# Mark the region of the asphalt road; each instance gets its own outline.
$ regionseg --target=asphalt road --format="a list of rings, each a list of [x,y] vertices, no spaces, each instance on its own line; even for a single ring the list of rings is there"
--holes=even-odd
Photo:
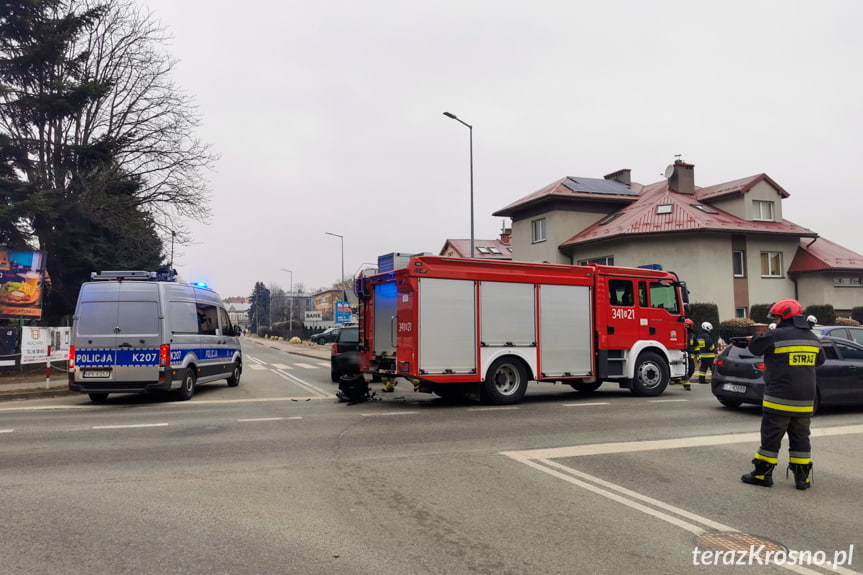
[[[84,394],[0,403],[0,524],[3,546],[0,574],[240,573],[245,574],[482,574],[851,573],[863,571],[862,463],[859,456],[863,409],[825,412],[814,419],[814,488],[800,493],[777,467],[775,487],[767,489],[739,483],[758,445],[758,408],[731,410],[719,406],[704,385],[688,393],[676,386],[657,399],[637,398],[609,383],[590,396],[560,385],[534,384],[523,403],[508,408],[449,402],[412,392],[405,382],[378,400],[350,406],[336,401],[327,362],[252,343],[245,346],[247,368],[237,389],[218,383],[201,387],[191,401],[179,402],[164,396],[111,396],[106,404],[92,405]],[[751,547],[786,551],[770,560],[728,554]],[[812,565],[789,565],[790,552],[809,552]],[[844,560],[838,570],[826,562]]]

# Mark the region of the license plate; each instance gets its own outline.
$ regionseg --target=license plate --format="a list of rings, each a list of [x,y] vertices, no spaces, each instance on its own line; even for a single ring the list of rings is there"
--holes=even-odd
[[[84,378],[109,378],[111,374],[111,370],[86,370],[81,373]]]
[[[725,391],[728,391],[740,393],[744,393],[748,390],[746,386],[734,384],[727,383],[722,385],[722,389]]]

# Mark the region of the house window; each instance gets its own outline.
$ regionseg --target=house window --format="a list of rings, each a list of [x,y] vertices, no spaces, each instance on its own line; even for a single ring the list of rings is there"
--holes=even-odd
[[[771,252],[761,252],[761,277],[782,277],[782,253],[777,251]]]
[[[659,204],[656,208],[656,214],[668,214],[672,213],[673,204]]]
[[[702,204],[692,204],[692,206],[701,211],[708,214],[717,214],[720,213],[716,210],[710,207],[706,206]]]
[[[620,212],[616,213],[614,213],[600,221],[598,225],[606,225],[624,214]]]
[[[834,287],[863,287],[863,278],[859,277],[834,277]]]
[[[733,277],[745,277],[745,252],[736,250],[732,252],[733,264]],[[737,316],[740,317],[746,317],[744,316]]]
[[[488,250],[493,254],[500,254],[502,253],[498,248],[494,247],[489,247]]]
[[[488,248],[484,247],[476,247],[477,251],[481,254],[489,254],[490,252]]]
[[[603,265],[614,266],[614,256],[605,256],[601,257],[583,260],[578,260],[578,265],[590,265],[594,264],[597,265]]]
[[[753,200],[753,220],[768,221],[774,221],[774,202],[769,201]]]
[[[532,221],[532,240],[534,243],[541,242],[546,240],[546,218],[543,218]]]
[[[735,308],[735,317],[740,318],[746,318],[747,316],[747,308],[745,307],[739,307]]]

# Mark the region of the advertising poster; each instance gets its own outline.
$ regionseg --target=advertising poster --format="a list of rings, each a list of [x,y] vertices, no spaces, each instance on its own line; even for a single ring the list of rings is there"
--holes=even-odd
[[[50,342],[50,335],[49,328],[35,327],[23,327],[21,337],[21,364],[45,363],[48,356],[48,349]]]
[[[15,318],[40,318],[42,314],[42,296],[45,273],[45,252],[16,251],[0,246],[0,317]]]

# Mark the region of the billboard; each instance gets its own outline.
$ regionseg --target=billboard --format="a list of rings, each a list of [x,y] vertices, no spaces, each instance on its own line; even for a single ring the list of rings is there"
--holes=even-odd
[[[0,246],[0,317],[22,318],[41,318],[42,310],[42,297],[45,275],[45,253],[38,251],[16,251]]]

